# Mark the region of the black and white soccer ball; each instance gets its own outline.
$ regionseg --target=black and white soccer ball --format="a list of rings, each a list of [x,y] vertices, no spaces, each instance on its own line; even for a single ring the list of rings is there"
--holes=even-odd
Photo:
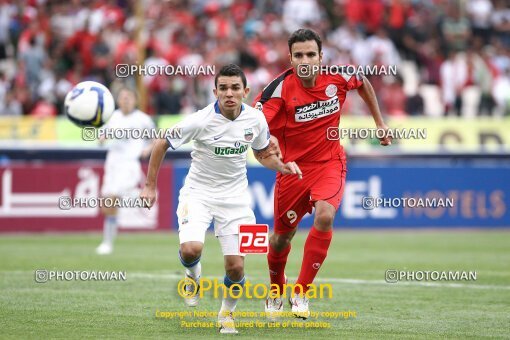
[[[85,81],[78,84],[66,95],[64,105],[65,114],[72,122],[81,127],[99,127],[106,123],[110,118],[115,108],[114,98],[108,88],[98,82],[90,81]]]

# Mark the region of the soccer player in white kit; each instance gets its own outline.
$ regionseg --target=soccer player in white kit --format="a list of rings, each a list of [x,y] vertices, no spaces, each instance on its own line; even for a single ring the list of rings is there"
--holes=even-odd
[[[246,173],[247,149],[251,146],[258,161],[266,167],[283,173],[301,176],[301,171],[294,162],[282,163],[270,145],[270,135],[267,123],[262,112],[241,102],[250,92],[246,85],[246,78],[239,66],[232,64],[223,67],[216,76],[214,94],[218,100],[197,112],[188,116],[174,127],[169,138],[156,141],[150,160],[146,185],[140,197],[150,200],[152,206],[156,198],[157,174],[167,149],[174,149],[194,139],[194,145],[191,153],[192,161],[185,183],[180,192],[177,213],[178,218],[180,247],[179,254],[181,262],[186,269],[186,277],[198,283],[201,275],[200,258],[207,228],[213,220],[215,235],[219,240],[224,257],[225,271],[224,283],[228,290],[234,284],[244,285],[244,255],[239,252],[238,239],[239,224],[255,224],[255,216],[250,207],[250,198]],[[228,296],[223,299],[218,318],[221,333],[237,333],[234,324],[233,314],[238,300]],[[196,306],[198,302],[198,295],[184,299],[189,306]]]
[[[139,188],[144,176],[139,158],[148,158],[151,152],[153,143],[149,140],[139,139],[104,139],[104,133],[100,141],[106,144],[108,150],[104,170],[103,183],[101,193],[103,197],[115,199],[125,197],[136,197],[139,193]],[[136,108],[136,93],[128,88],[122,88],[119,92],[117,99],[118,108],[114,113],[103,129],[107,130],[114,129],[153,129],[155,125],[150,116]],[[102,211],[105,216],[103,231],[103,241],[96,249],[96,253],[102,255],[112,254],[113,244],[117,231],[117,209],[112,207],[102,207]]]

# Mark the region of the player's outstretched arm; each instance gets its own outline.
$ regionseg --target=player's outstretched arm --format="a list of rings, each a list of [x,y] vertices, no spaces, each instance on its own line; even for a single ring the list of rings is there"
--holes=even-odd
[[[154,140],[150,142],[142,151],[140,158],[144,160],[150,157],[151,154],[154,147],[158,140]]]
[[[285,175],[289,174],[296,175],[301,179],[302,177],[302,173],[298,166],[295,162],[291,162],[283,163],[279,157],[277,153],[268,154],[268,149],[271,147],[269,146],[261,151],[254,150],[254,154],[256,158],[261,164],[267,168],[280,172]]]
[[[357,89],[360,96],[368,106],[373,118],[377,128],[380,129],[388,130],[388,126],[384,122],[382,115],[380,111],[375,92],[369,80],[363,77],[363,85]],[[384,146],[391,145],[391,136],[386,136],[380,139],[380,144]]]
[[[150,158],[148,171],[145,186],[140,196],[143,199],[147,199],[149,202],[149,206],[146,208],[151,208],[156,200],[156,189],[158,173],[167,150],[169,146],[167,139],[158,139],[155,143]]]

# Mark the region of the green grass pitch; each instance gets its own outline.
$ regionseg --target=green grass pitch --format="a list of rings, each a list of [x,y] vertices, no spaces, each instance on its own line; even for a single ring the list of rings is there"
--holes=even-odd
[[[261,339],[265,338],[292,339],[319,337],[326,339],[349,338],[457,338],[510,338],[510,233],[506,231],[349,231],[336,230],[326,263],[319,273],[320,283],[330,283],[333,288],[333,298],[310,301],[311,311],[356,311],[356,318],[320,319],[314,321],[328,322],[331,328],[268,328],[263,318],[236,318],[241,322],[258,321],[265,327],[238,328],[240,338]],[[113,255],[102,257],[93,253],[100,240],[99,234],[49,235],[3,235],[0,239],[0,338],[24,339],[29,338],[156,338],[187,339],[220,337],[216,328],[182,328],[179,320],[156,318],[156,311],[189,311],[175,290],[183,271],[177,257],[178,235],[171,233],[147,234],[136,233],[120,234]],[[413,270],[477,271],[477,282],[435,282],[385,283],[384,276],[387,269]],[[126,271],[127,281],[54,281],[36,284],[33,272],[38,269],[57,270]],[[202,259],[204,278],[219,278],[223,276],[223,264],[218,242],[209,234]],[[268,283],[265,255],[248,255],[246,261],[246,277],[253,283]],[[305,233],[297,233],[287,268],[288,277],[295,280],[300,266]],[[241,299],[237,311],[263,312],[263,300]],[[214,312],[219,311],[220,301],[207,294],[196,311]],[[215,321],[215,317],[197,318],[185,321]],[[290,323],[297,319],[284,319]]]

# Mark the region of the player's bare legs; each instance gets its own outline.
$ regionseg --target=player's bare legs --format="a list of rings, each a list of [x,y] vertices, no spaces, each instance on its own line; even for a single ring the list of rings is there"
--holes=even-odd
[[[225,257],[224,255],[225,266],[225,270],[227,277],[233,281],[239,281],[243,279],[244,277],[244,258],[243,256],[231,255],[226,255]]]
[[[325,201],[320,200],[315,203],[315,212],[314,227],[318,230],[324,232],[332,231],[333,223],[336,213],[336,210],[334,206],[329,203]]]
[[[294,229],[293,231],[283,234],[275,234],[271,235],[269,242],[271,246],[276,252],[280,252],[282,251],[291,245],[291,241],[296,233],[297,229]]]
[[[189,307],[194,307],[198,305],[199,299],[199,293],[200,287],[199,282],[201,275],[201,265],[200,260],[203,247],[203,243],[196,241],[191,241],[180,244],[179,253],[179,257],[181,262],[186,269],[186,279],[193,280],[195,284],[191,283],[191,282],[185,285],[185,289],[190,295],[184,299],[186,303]]]
[[[272,288],[271,295],[266,299],[265,306],[266,317],[271,321],[276,321],[278,317],[283,311],[283,301],[279,295],[283,295],[284,285],[287,281],[285,273],[285,268],[287,261],[288,255],[291,249],[291,241],[297,230],[297,228],[289,232],[281,234],[274,233],[269,240],[269,249],[267,257],[268,261],[268,266],[270,274],[271,288],[278,287],[278,290]]]
[[[289,232],[283,234],[279,234],[275,233],[270,237],[269,243],[270,245],[268,255],[268,260],[269,268],[271,279],[271,283],[279,286],[280,294],[283,294],[283,286],[286,282],[286,277],[284,273],[288,255],[291,249],[291,242],[297,230],[297,228]]]
[[[218,317],[218,322],[220,325],[220,333],[238,333],[234,325],[233,313],[235,310],[240,292],[239,291],[244,285],[245,281],[244,272],[244,257],[237,255],[224,255],[225,271],[224,284],[227,290],[227,295],[223,298],[221,308]]]
[[[180,251],[181,260],[184,260],[186,263],[190,263],[198,259],[200,259],[201,253],[203,249],[203,243],[196,241],[188,241],[190,242],[185,242],[181,244],[180,245],[179,251]]]
[[[291,249],[291,242],[298,228],[286,233],[280,234],[275,233],[270,237],[269,242],[268,262],[271,280],[271,284],[278,285],[281,294],[283,294],[283,286],[286,282],[286,277],[284,273],[288,255]]]
[[[331,242],[333,221],[336,213],[335,207],[326,201],[317,201],[315,204],[315,215],[314,224],[311,228],[304,246],[304,251],[301,269],[296,284],[295,293],[299,294],[302,286],[302,293],[306,294],[309,284],[312,284],[314,279],[325,259]],[[291,299],[292,310],[296,316],[305,319],[309,316],[308,301],[306,295],[297,295]]]
[[[104,216],[105,216],[103,228],[103,240],[101,244],[96,248],[96,253],[100,255],[107,255],[112,253],[113,249],[113,243],[115,238],[117,234],[117,208],[113,207],[108,207],[102,206],[101,210]],[[109,198],[114,201],[119,197],[113,196],[109,196]]]

